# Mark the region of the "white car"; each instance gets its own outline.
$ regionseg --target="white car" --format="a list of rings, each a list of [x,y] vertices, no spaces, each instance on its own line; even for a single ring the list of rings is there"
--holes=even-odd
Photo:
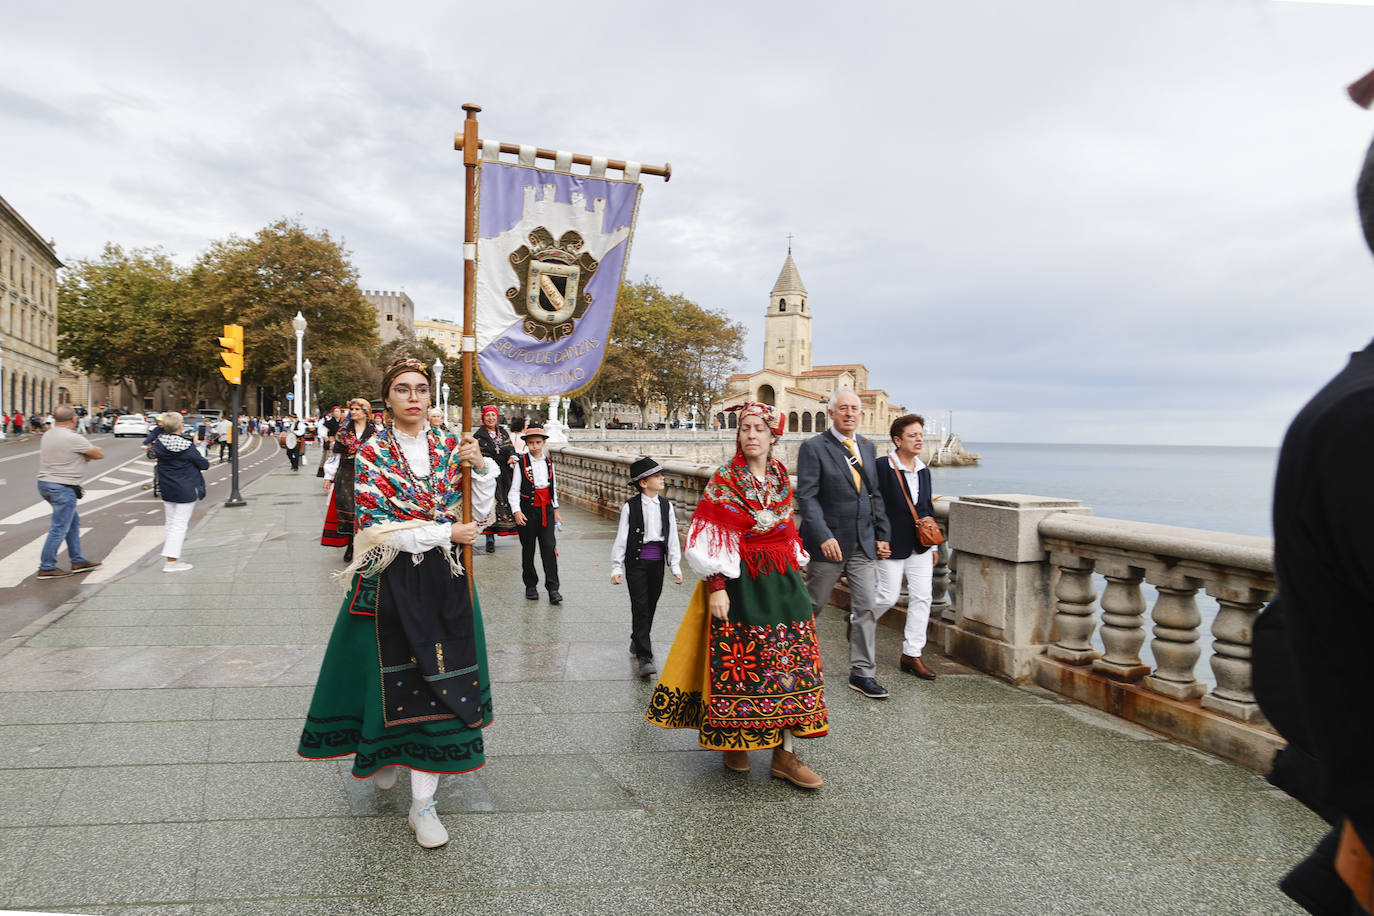
[[[140,414],[125,414],[116,418],[113,429],[113,433],[116,438],[128,435],[135,435],[141,437],[146,436],[150,430],[150,426],[146,417]]]

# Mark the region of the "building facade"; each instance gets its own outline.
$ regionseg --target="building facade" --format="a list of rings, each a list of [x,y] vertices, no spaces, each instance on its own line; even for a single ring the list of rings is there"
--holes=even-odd
[[[444,350],[447,355],[455,359],[460,358],[461,350],[462,324],[444,319],[425,319],[414,321],[414,333],[417,338],[428,339]]]
[[[378,334],[384,344],[392,342],[404,334],[403,328],[413,331],[415,324],[414,303],[405,291],[362,290],[362,294],[376,312]]]
[[[48,412],[63,400],[57,353],[58,314],[56,271],[63,266],[56,256],[52,242],[45,240],[0,196],[0,349],[0,407],[6,414],[21,410],[26,416]]]
[[[790,251],[769,296],[764,322],[763,367],[752,373],[736,373],[727,379],[724,395],[712,406],[713,417],[720,427],[735,427],[737,414],[724,412],[724,408],[749,400],[776,406],[786,414],[788,432],[821,432],[828,426],[827,401],[835,391],[846,388],[854,390],[861,400],[864,410],[859,432],[885,443],[892,420],[907,412],[903,406],[891,403],[886,390],[870,387],[868,371],[864,364],[813,365],[811,320],[807,293]]]

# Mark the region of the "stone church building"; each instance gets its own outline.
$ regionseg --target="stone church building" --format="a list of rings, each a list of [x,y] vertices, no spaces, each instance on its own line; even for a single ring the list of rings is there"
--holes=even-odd
[[[723,412],[725,407],[751,400],[776,406],[787,414],[787,432],[813,433],[823,431],[828,424],[826,404],[833,391],[847,387],[857,392],[864,409],[859,432],[878,441],[881,452],[887,443],[887,432],[893,419],[907,412],[904,407],[891,403],[885,390],[870,387],[867,367],[859,363],[813,365],[811,315],[806,290],[790,252],[771,291],[765,316],[763,367],[751,373],[736,373],[728,378],[723,396],[712,406],[712,414],[720,427],[734,428],[738,414]]]

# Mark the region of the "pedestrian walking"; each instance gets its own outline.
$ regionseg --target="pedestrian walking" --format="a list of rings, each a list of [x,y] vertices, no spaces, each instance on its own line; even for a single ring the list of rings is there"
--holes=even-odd
[[[76,431],[75,412],[69,405],[60,405],[54,411],[55,425],[44,433],[40,442],[37,487],[40,496],[52,506],[49,532],[41,551],[37,578],[42,579],[57,578],[88,571],[99,566],[101,562],[89,560],[81,550],[80,521],[77,502],[83,495],[82,483],[87,462],[105,458],[102,450]],[[65,540],[71,565],[70,571],[57,567],[57,551]]]
[[[162,556],[166,559],[162,569],[165,574],[191,570],[193,565],[181,560],[184,541],[196,502],[205,498],[207,492],[203,472],[209,468],[208,458],[201,454],[191,439],[183,435],[183,421],[180,413],[169,411],[159,417],[160,432],[153,441],[152,450],[157,462],[155,470],[164,510],[165,535]]]
[[[920,457],[923,444],[924,418],[915,414],[906,414],[892,422],[889,432],[893,448],[891,454],[877,460],[879,490],[891,531],[889,558],[877,560],[875,587],[875,618],[879,618],[894,606],[900,594],[903,578],[907,586],[907,607],[899,670],[928,681],[937,677],[921,657],[927,636],[932,597],[933,566],[938,554],[933,545],[924,543],[921,538],[917,518],[933,520],[930,471]]]
[[[486,553],[495,552],[496,537],[514,535],[518,533],[509,499],[509,489],[513,476],[516,452],[509,433],[499,424],[499,409],[493,405],[485,405],[481,412],[481,425],[475,434],[485,456],[492,458],[497,462],[501,476],[497,489],[495,515],[491,523],[486,527]]]
[[[681,551],[674,509],[671,502],[663,495],[665,480],[662,467],[650,457],[642,457],[631,464],[629,477],[636,492],[622,507],[615,541],[612,548],[611,581],[613,585],[627,583],[631,605],[631,624],[630,653],[636,660],[637,672],[641,677],[657,673],[650,635],[657,604],[661,595],[666,567],[678,585],[682,584]]]
[[[282,434],[281,443],[285,449],[292,471],[299,471],[304,449],[304,438],[306,430],[306,425],[304,420],[291,415],[285,425],[285,430]]]
[[[840,389],[831,396],[828,411],[831,427],[801,444],[797,459],[797,496],[803,542],[811,560],[807,569],[806,582],[816,616],[824,609],[841,574],[845,575],[850,586],[851,608],[849,615],[850,670],[849,687],[873,699],[885,699],[889,693],[876,679],[875,641],[877,616],[875,612],[876,560],[889,558],[890,530],[885,508],[878,491],[875,448],[869,440],[857,433],[863,405],[854,390]]]
[[[647,720],[664,728],[697,728],[700,747],[722,751],[724,767],[735,772],[749,772],[749,750],[772,749],[770,774],[805,789],[819,788],[824,781],[793,752],[793,737],[821,737],[829,731],[820,656],[811,601],[799,570],[809,562],[792,520],[792,488],[786,467],[770,453],[785,424],[785,417],[773,406],[749,402],[729,410],[740,412],[735,458],[716,470],[701,496],[690,526],[685,557],[702,579],[694,592],[650,702]]]
[[[227,417],[222,417],[215,425],[215,440],[218,446],[218,460],[222,465],[226,460],[226,451],[232,442],[230,437],[233,424]]]
[[[355,494],[356,478],[356,457],[360,447],[372,438],[376,431],[371,421],[369,404],[365,398],[355,398],[349,402],[349,419],[335,430],[331,458],[324,465],[326,480],[324,487],[330,498],[321,540],[322,546],[345,547],[344,563],[353,561],[356,514]]]
[[[298,748],[299,755],[313,759],[353,755],[352,775],[371,779],[379,790],[393,787],[400,767],[409,768],[412,799],[407,821],[421,847],[443,846],[450,838],[436,812],[435,794],[441,774],[467,772],[484,765],[483,729],[493,717],[480,605],[454,545],[472,544],[492,505],[497,476],[495,463],[483,458],[474,438],[458,439],[426,426],[424,410],[433,389],[428,365],[410,358],[391,366],[383,377],[382,392],[391,420],[356,453],[357,557],[346,571],[349,586],[329,641]],[[471,499],[473,523],[458,523],[461,499]],[[463,493],[462,463],[472,465],[471,492]]]
[[[557,558],[556,527],[561,525],[553,461],[542,453],[548,437],[542,427],[533,426],[523,430],[522,438],[529,451],[520,457],[508,493],[522,548],[522,573],[526,600],[537,600],[539,579],[534,567],[534,553],[536,544],[539,548],[550,605],[562,604]]]

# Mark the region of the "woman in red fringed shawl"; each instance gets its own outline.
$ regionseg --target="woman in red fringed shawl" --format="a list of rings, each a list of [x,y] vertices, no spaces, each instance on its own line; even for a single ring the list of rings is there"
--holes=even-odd
[[[481,609],[454,545],[471,544],[492,508],[498,472],[494,462],[481,456],[478,444],[424,425],[432,391],[428,365],[410,358],[394,364],[384,376],[382,391],[391,419],[355,455],[356,559],[343,572],[350,585],[326,650],[298,750],[307,759],[353,755],[353,774],[385,790],[395,784],[399,767],[410,768],[412,802],[408,820],[419,844],[428,848],[447,844],[448,834],[437,816],[434,796],[440,774],[466,772],[484,764],[483,728],[493,720]],[[472,464],[472,523],[459,523],[463,462]]]
[[[356,457],[361,446],[373,437],[376,431],[370,419],[371,410],[369,402],[363,398],[355,398],[349,401],[347,418],[337,431],[332,453],[323,468],[326,480],[323,486],[330,497],[321,542],[322,546],[345,547],[344,562],[349,563],[353,560],[356,511],[355,499]]]
[[[724,751],[724,767],[737,772],[749,772],[749,750],[772,748],[771,774],[808,790],[820,787],[823,781],[792,752],[792,737],[820,737],[828,731],[821,664],[811,604],[799,570],[809,561],[792,520],[792,493],[787,468],[770,454],[785,421],[774,407],[750,402],[732,409],[740,411],[736,457],[716,471],[695,509],[684,557],[702,579],[692,598],[652,698],[646,719],[664,728],[697,728],[701,747]]]

